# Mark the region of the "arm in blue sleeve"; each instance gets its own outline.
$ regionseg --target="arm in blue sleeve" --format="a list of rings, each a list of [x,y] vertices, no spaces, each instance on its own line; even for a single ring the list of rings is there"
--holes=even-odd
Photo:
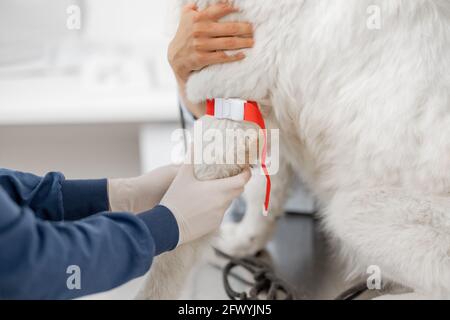
[[[0,187],[4,189],[12,200],[20,206],[26,206],[33,210],[37,217],[45,220],[54,221],[70,221],[82,219],[100,212],[108,211],[109,205],[107,190],[107,180],[66,180],[61,173],[50,173],[42,177],[31,174],[4,169],[0,169]]]
[[[138,216],[122,213],[113,214],[109,213],[95,215],[76,222],[52,222],[39,219],[29,207],[17,205],[4,190],[0,189],[0,299],[69,299],[105,291],[116,287],[144,274],[150,268],[154,256],[175,248],[178,242],[178,227],[175,219],[169,209],[161,206]],[[81,289],[72,289],[67,284],[72,273],[67,273],[72,266],[79,268]]]

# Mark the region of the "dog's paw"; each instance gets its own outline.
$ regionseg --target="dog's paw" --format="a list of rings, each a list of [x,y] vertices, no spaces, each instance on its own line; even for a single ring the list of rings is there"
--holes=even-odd
[[[229,223],[222,226],[218,237],[214,243],[214,247],[232,256],[239,257],[243,257],[255,254],[264,249],[267,243],[267,237],[263,234],[252,233],[242,228],[240,224]]]

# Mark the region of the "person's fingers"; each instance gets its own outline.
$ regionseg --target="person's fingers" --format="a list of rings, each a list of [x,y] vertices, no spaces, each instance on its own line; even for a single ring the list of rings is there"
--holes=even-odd
[[[229,37],[223,38],[209,38],[199,39],[195,42],[195,46],[196,50],[205,51],[231,50],[250,48],[254,46],[254,40],[251,38]]]
[[[236,54],[230,55],[226,53],[223,51],[216,51],[218,52],[214,52],[208,53],[202,56],[200,60],[201,60],[201,64],[203,67],[215,64],[229,63],[238,61],[242,60],[246,57],[244,53],[241,52]]]
[[[207,36],[216,37],[241,36],[245,36],[249,37],[253,35],[254,32],[252,24],[247,22],[223,22],[219,23],[213,23],[207,24],[208,26],[206,34]]]
[[[215,23],[203,22],[196,24],[194,31],[193,32],[194,37],[199,38],[222,37],[228,37],[235,36],[246,37],[248,38],[252,36],[254,32],[252,24],[245,22],[229,22]]]
[[[192,3],[193,4],[188,4],[184,6],[183,5],[182,11],[185,12],[189,12],[195,10],[199,9],[198,8],[197,5]]]
[[[225,2],[212,5],[205,9],[199,13],[198,18],[199,21],[208,20],[212,20],[216,21],[232,13],[238,12],[239,10],[231,5],[231,4]]]
[[[238,175],[232,177],[221,179],[220,179],[213,181],[215,185],[215,187],[220,188],[224,190],[232,191],[233,190],[238,192],[238,196],[241,193],[251,178],[252,174],[251,175],[251,170],[247,168],[243,172]]]
[[[145,177],[151,178],[155,176],[160,177],[164,179],[168,179],[173,180],[177,175],[181,167],[180,165],[170,164],[172,165],[168,165],[161,167],[149,172],[138,178]]]

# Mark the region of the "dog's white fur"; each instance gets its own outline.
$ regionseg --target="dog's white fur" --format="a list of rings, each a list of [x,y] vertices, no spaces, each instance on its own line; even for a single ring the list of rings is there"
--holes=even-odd
[[[221,245],[233,253],[244,254],[257,250],[265,245],[274,226],[275,219],[282,211],[290,167],[300,173],[319,201],[324,225],[341,250],[340,254],[348,259],[351,273],[355,275],[365,274],[368,265],[379,265],[383,277],[411,288],[430,297],[450,298],[450,78],[450,0],[234,0],[241,12],[227,19],[252,21],[255,27],[256,46],[247,52],[247,59],[238,63],[213,66],[193,75],[188,84],[188,96],[193,102],[215,97],[251,99],[261,103],[266,118],[272,127],[280,127],[282,137],[282,171],[275,177],[270,219],[260,216],[262,185],[255,182],[257,191],[251,192],[248,212],[242,224],[224,233],[233,235]],[[165,259],[173,259],[161,269],[177,268],[180,273],[192,255],[191,248],[180,248],[182,258],[176,261],[177,252],[162,257],[160,263]],[[372,30],[366,26],[372,4],[381,8],[381,30]],[[162,294],[144,288],[141,298],[170,298],[174,292]],[[225,175],[222,167],[204,167],[205,172],[215,171],[217,177]],[[200,8],[219,0],[196,0]],[[165,279],[162,288],[175,281]],[[192,1],[178,0],[180,5]]]

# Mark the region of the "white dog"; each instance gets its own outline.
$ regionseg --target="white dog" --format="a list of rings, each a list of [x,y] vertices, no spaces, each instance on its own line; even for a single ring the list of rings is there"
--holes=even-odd
[[[364,275],[368,266],[375,265],[380,268],[384,281],[392,280],[428,297],[450,298],[450,77],[450,0],[234,0],[241,12],[226,19],[251,21],[255,27],[256,46],[247,52],[247,58],[242,62],[211,67],[192,76],[188,84],[188,96],[194,103],[210,98],[238,98],[258,101],[270,127],[281,129],[283,163],[278,174],[273,177],[272,203],[269,218],[261,216],[264,183],[253,183],[257,190],[249,191],[251,199],[245,219],[241,224],[225,231],[222,247],[234,254],[252,253],[264,247],[274,227],[276,217],[282,214],[291,169],[300,173],[319,201],[324,226],[349,262],[350,274]],[[161,257],[152,271],[152,279],[139,298],[174,298],[199,245],[191,245]],[[206,126],[221,128],[238,127],[240,123],[204,118]],[[196,170],[199,177],[212,171],[219,177],[229,174],[220,166],[205,166]],[[165,273],[164,280],[170,275],[171,289],[167,288],[167,280],[160,286],[158,273]],[[219,0],[196,0],[201,9]],[[192,1],[178,0],[179,5]]]

